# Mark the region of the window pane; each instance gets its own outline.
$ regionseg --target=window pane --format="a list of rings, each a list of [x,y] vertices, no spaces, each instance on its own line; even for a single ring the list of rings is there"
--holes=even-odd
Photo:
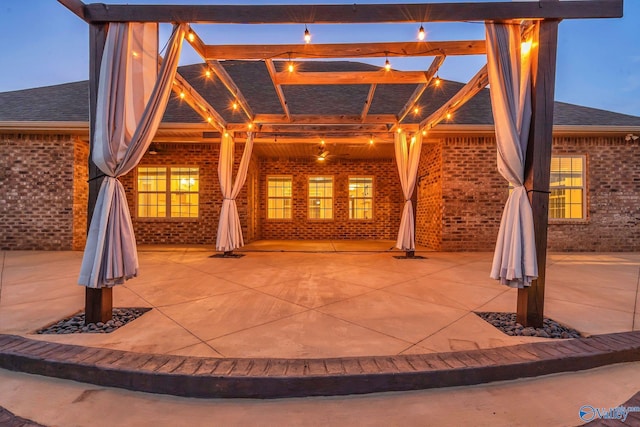
[[[311,219],[333,219],[333,177],[314,176],[316,177],[309,177],[309,191],[308,189],[309,198],[308,217]]]
[[[584,158],[581,156],[557,156],[552,158],[551,165],[551,180],[550,184],[551,190],[549,212],[550,218],[563,219],[580,219],[584,218]]]
[[[272,176],[267,178],[267,219],[290,219],[292,214],[291,210],[292,184],[292,177],[284,177]]]
[[[198,195],[199,185],[199,168],[178,167],[176,168],[171,168],[171,180],[170,185],[171,193],[170,197],[171,217],[185,218],[194,217],[198,217],[198,213],[199,199]]]
[[[373,177],[354,177],[349,179],[349,219],[372,219],[373,215]]]

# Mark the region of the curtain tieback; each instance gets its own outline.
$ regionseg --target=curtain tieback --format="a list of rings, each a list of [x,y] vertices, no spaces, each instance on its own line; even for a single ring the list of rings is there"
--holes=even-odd
[[[98,179],[105,178],[110,178],[117,179],[119,178],[115,176],[111,176],[103,173],[87,180],[87,182],[91,182]]]
[[[235,198],[230,198],[224,197],[223,200],[228,200],[235,201]]]

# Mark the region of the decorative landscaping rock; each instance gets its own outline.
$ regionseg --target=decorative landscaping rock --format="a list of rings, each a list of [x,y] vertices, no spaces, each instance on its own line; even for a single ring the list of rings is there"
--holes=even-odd
[[[68,318],[59,321],[49,326],[36,331],[37,334],[61,334],[84,333],[110,333],[143,315],[151,308],[114,308],[112,312],[113,319],[105,323],[101,322],[84,325],[85,317],[85,313],[80,313]]]
[[[511,336],[532,336],[546,338],[555,338],[559,339],[576,338],[580,338],[581,334],[577,330],[569,328],[551,319],[547,318],[543,320],[543,328],[526,327],[516,322],[516,313],[488,312],[476,312],[477,315],[494,326],[499,329],[504,333]]]

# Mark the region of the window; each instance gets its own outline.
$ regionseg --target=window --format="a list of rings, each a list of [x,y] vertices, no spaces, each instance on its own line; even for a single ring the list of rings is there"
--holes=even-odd
[[[285,176],[271,176],[267,178],[267,219],[292,219],[292,178]]]
[[[584,210],[584,162],[585,160],[583,156],[554,156],[551,160],[550,191],[549,206],[549,219],[585,219]]]
[[[349,180],[349,219],[373,219],[373,177],[351,177]]]
[[[169,216],[173,218],[197,218],[199,203],[199,168],[183,167],[170,168],[164,167],[140,167],[137,169],[138,175],[137,181],[138,205],[138,217],[145,218],[165,218]]]
[[[309,219],[333,219],[333,177],[317,176],[309,177],[309,211],[308,215]]]

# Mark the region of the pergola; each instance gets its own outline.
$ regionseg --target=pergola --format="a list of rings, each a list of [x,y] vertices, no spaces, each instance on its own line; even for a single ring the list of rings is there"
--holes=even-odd
[[[189,26],[185,39],[203,60],[210,75],[215,75],[224,85],[234,100],[234,107],[243,113],[237,122],[228,122],[180,75],[176,74],[172,87],[216,133],[242,136],[247,130],[255,133],[255,142],[272,142],[276,135],[280,141],[318,141],[320,136],[334,136],[332,140],[345,142],[368,139],[374,134],[378,141],[391,141],[397,131],[426,134],[489,84],[487,66],[482,67],[453,97],[418,123],[406,123],[407,118],[437,74],[446,57],[458,55],[478,55],[487,53],[487,40],[271,45],[209,45]],[[526,326],[542,326],[543,319],[550,169],[558,24],[563,19],[622,17],[623,0],[547,0],[516,2],[460,3],[304,5],[147,5],[85,4],[80,0],[57,0],[90,25],[90,131],[93,151],[100,67],[110,23],[130,22],[209,24],[302,24],[406,23],[455,22],[514,23],[533,22],[537,23],[538,41],[531,49],[531,122],[524,166],[524,185],[532,208],[538,274],[531,286],[518,289],[517,320]],[[348,85],[368,85],[368,95],[358,115],[315,115],[297,114],[290,110],[282,87],[286,85]],[[326,58],[415,57],[434,57],[425,71],[403,71],[387,70],[360,72],[308,72],[276,66],[278,61],[286,62],[310,58]],[[255,114],[250,101],[222,66],[220,60],[264,60],[282,109],[281,114]],[[376,92],[376,86],[382,84],[416,84],[416,89],[396,114],[368,114]],[[111,317],[111,287],[97,288],[86,287],[86,322],[105,321]],[[89,163],[89,219],[92,215],[101,181],[101,173],[90,158]],[[523,25],[523,41],[532,27]]]

